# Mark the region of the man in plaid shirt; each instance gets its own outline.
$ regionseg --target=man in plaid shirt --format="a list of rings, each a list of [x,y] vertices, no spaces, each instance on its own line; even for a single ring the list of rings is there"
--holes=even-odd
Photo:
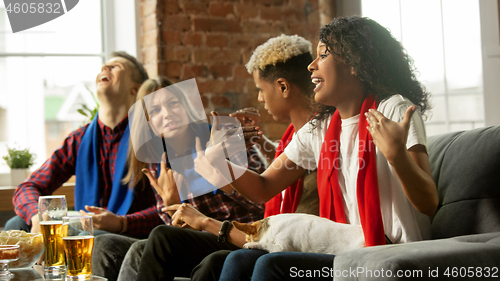
[[[123,170],[123,165],[127,165],[126,161],[120,161],[115,163],[122,138],[128,126],[128,110],[134,104],[138,88],[148,77],[144,68],[135,58],[124,52],[114,52],[102,68],[96,79],[97,97],[100,103],[95,131],[97,136],[90,142],[98,142],[94,159],[98,176],[95,199],[95,206],[85,206],[86,211],[93,212],[94,229],[116,233],[121,233],[135,237],[146,237],[155,226],[162,223],[156,211],[154,193],[149,183],[144,186],[134,186],[133,191],[133,198],[126,214],[118,215],[108,210],[114,181],[121,181],[121,178],[114,178],[115,168]],[[13,202],[17,216],[7,222],[5,229],[22,229],[26,231],[39,232],[38,203],[38,196],[53,194],[65,182],[72,176],[79,173],[77,166],[78,160],[85,161],[82,158],[78,159],[79,153],[83,155],[80,148],[89,124],[88,124],[69,134],[64,142],[40,168],[33,172],[29,179],[17,187],[13,197]],[[81,202],[86,202],[85,197],[90,196],[87,192],[88,186],[84,185],[82,194],[84,198]],[[79,180],[77,176],[77,185],[74,189],[78,188]],[[128,137],[122,141],[129,142]],[[82,214],[86,213],[81,209]]]

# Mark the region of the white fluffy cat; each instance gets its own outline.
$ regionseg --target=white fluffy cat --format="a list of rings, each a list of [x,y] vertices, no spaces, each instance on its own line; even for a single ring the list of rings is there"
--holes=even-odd
[[[308,252],[330,254],[336,254],[365,246],[363,231],[361,226],[347,224],[337,223],[325,218],[312,215],[295,213],[296,214],[282,214],[268,217],[264,219],[251,224],[245,224],[233,221],[234,227],[245,233],[247,242],[243,248],[249,248],[266,250],[270,252],[281,252],[285,251]]]

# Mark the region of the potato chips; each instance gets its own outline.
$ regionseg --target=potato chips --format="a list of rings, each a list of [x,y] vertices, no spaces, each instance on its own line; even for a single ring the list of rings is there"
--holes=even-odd
[[[42,234],[38,233],[26,233],[25,231],[15,230],[10,230],[6,231],[0,231],[0,245],[19,245],[21,251],[19,260],[16,261],[9,264],[9,268],[19,268],[31,266],[39,259],[44,250]]]

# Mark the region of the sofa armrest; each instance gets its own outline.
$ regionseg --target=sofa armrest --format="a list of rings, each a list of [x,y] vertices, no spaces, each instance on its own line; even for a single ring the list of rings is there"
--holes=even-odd
[[[440,280],[459,280],[461,276],[469,280],[479,280],[485,277],[487,270],[491,276],[496,272],[497,278],[488,277],[484,280],[497,280],[500,275],[500,232],[470,235],[451,238],[373,247],[354,250],[337,255],[334,260],[334,280],[425,280],[429,279]],[[480,278],[477,271],[483,271]]]

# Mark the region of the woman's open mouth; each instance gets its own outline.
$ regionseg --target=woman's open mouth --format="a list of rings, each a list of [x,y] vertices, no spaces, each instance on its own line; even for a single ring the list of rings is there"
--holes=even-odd
[[[322,87],[324,80],[320,78],[315,77],[313,78],[312,79],[312,83],[313,83],[317,86],[314,88],[314,92],[316,92]]]
[[[174,130],[178,128],[179,126],[179,122],[170,122],[166,124],[164,128],[166,130]]]

